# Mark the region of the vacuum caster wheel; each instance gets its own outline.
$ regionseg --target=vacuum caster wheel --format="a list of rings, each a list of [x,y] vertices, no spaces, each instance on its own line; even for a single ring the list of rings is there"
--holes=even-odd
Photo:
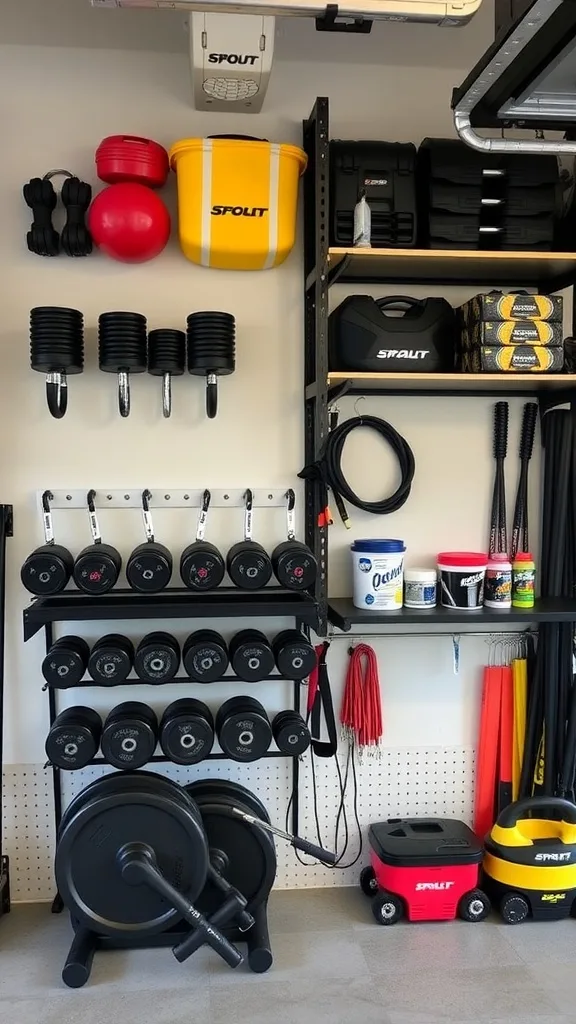
[[[463,895],[458,904],[458,916],[463,920],[470,922],[475,922],[484,920],[490,912],[491,906],[489,899],[481,889],[475,889]]]
[[[382,925],[393,925],[403,917],[403,905],[400,899],[394,894],[385,891],[381,891],[372,899],[372,910],[375,920]]]
[[[521,923],[526,919],[529,913],[529,904],[521,894],[512,892],[504,896],[500,904],[500,913],[504,922],[513,925]]]
[[[375,895],[378,891],[378,885],[373,867],[368,866],[363,869],[360,874],[360,886],[364,895],[371,897]]]

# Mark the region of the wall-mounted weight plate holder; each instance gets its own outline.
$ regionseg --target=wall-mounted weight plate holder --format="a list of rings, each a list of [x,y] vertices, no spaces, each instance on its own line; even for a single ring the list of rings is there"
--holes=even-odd
[[[172,489],[168,487],[150,490],[149,507],[155,509],[166,508],[202,508],[204,489]],[[97,493],[98,512],[108,509],[141,509],[143,487],[135,488],[115,489],[98,488]],[[52,490],[51,509],[79,509],[86,510],[86,497],[89,487],[84,489]],[[210,489],[212,507],[229,508],[243,508],[246,488]],[[254,507],[265,508],[286,507],[286,488],[258,488],[252,490]],[[37,491],[37,505],[40,513],[42,508],[42,491]]]

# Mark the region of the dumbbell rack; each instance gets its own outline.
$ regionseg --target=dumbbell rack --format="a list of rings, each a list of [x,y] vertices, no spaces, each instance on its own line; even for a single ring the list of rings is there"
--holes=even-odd
[[[34,599],[23,613],[23,629],[25,643],[44,628],[47,654],[54,640],[54,624],[60,622],[109,620],[129,620],[255,617],[264,618],[294,618],[297,627],[314,628],[317,624],[317,605],[310,595],[291,592],[271,585],[260,591],[247,592],[231,587],[221,587],[205,594],[172,587],[156,595],[140,594],[128,589],[118,589],[101,596],[91,596],[71,589],[54,596]],[[58,832],[63,809],[60,769],[52,765],[53,778],[55,827]],[[292,832],[298,833],[299,807],[298,802],[299,758],[292,756],[293,791],[292,814]],[[58,715],[58,690],[48,686],[50,728]],[[301,681],[293,681],[293,710],[300,712]],[[156,684],[148,684],[137,678],[129,678],[124,685],[150,686],[157,690],[162,688]],[[167,684],[195,684],[189,677],[178,676]],[[216,752],[209,755],[205,760],[228,760],[227,754]],[[154,754],[149,763],[170,763],[166,756]],[[87,678],[78,685],[83,688],[103,688]],[[290,757],[278,751],[267,751],[265,758]],[[287,681],[283,676],[275,674],[268,677],[268,681]],[[90,763],[99,765],[107,763],[99,756]],[[229,681],[238,677],[224,674],[221,681]],[[57,896],[53,910],[61,910],[61,904]]]
[[[3,763],[3,721],[4,699],[5,607],[6,553],[6,539],[13,536],[13,505],[0,505],[0,917],[10,911],[10,889],[9,860],[3,851],[3,789],[1,775],[1,771]]]

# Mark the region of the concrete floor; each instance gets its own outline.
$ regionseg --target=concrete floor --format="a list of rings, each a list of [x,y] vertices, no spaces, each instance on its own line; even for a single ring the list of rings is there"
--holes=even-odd
[[[273,893],[270,903],[270,926],[275,962],[269,973],[255,976],[242,966],[233,972],[209,950],[203,949],[181,966],[167,949],[97,953],[90,982],[81,990],[66,989],[59,978],[71,935],[67,915],[51,916],[48,906],[17,906],[0,923],[0,1024],[222,1024],[431,1024],[472,1021],[486,1024],[574,1024],[576,1020],[576,920],[509,927],[495,920],[483,923],[399,924],[391,928],[379,927],[372,919],[368,902],[357,889],[322,889]]]

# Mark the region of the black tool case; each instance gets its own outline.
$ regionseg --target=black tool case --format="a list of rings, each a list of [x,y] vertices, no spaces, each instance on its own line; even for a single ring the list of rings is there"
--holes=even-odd
[[[412,144],[371,141],[338,141],[330,141],[330,206],[331,244],[337,246],[351,246],[353,242],[354,209],[361,193],[364,192],[371,211],[371,243],[373,247],[388,248],[407,248],[416,246],[417,234],[416,189],[416,147]]]
[[[556,224],[561,214],[563,190],[558,160],[553,155],[536,159],[523,154],[486,154],[477,152],[458,140],[425,139],[418,152],[417,171],[417,187],[420,234],[420,244],[434,248],[454,248],[507,250],[512,249],[546,251],[554,248]]]
[[[329,368],[334,371],[395,372],[401,373],[414,372],[449,372],[454,366],[455,332],[456,321],[454,309],[444,298],[415,299],[407,296],[392,296],[382,299],[375,299],[367,295],[353,295],[346,298],[329,317]]]

